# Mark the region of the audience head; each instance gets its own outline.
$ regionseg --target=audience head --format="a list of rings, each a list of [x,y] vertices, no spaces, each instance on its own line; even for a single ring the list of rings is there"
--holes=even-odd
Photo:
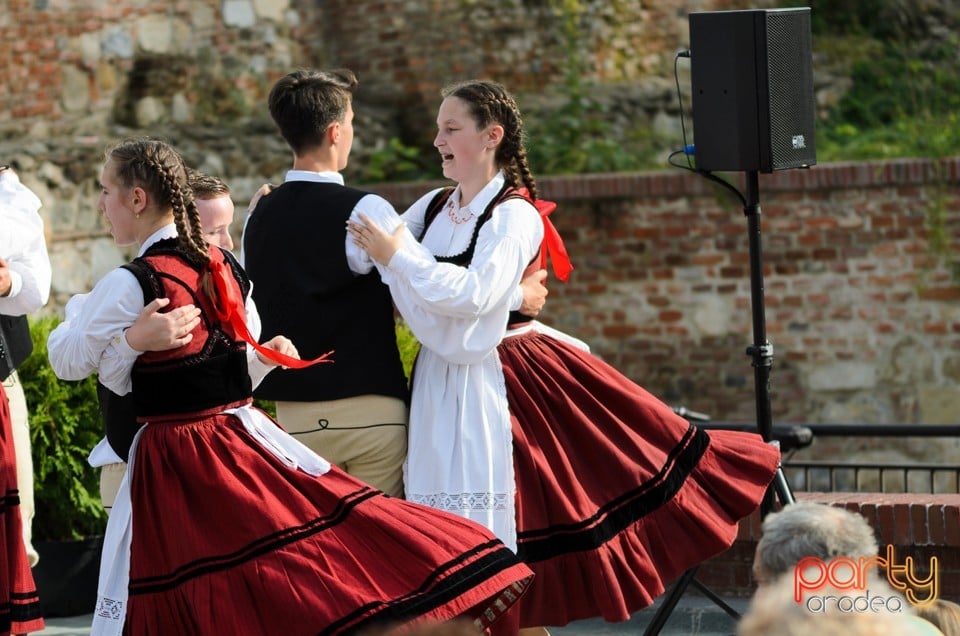
[[[924,619],[936,626],[945,636],[960,636],[960,604],[944,599],[937,599],[931,604],[917,607],[916,610],[919,617]]]
[[[758,584],[763,585],[784,574],[793,573],[795,565],[804,557],[818,557],[826,561],[839,556],[854,558],[877,556],[879,549],[874,530],[863,516],[840,507],[810,502],[798,502],[784,507],[781,511],[768,513],[762,524],[762,536],[757,545],[753,565],[753,575]]]
[[[227,250],[232,250],[234,245],[230,232],[230,227],[233,221],[235,209],[230,190],[226,183],[218,177],[208,175],[199,171],[188,169],[188,183],[191,189],[200,218],[204,238],[209,244],[216,245]]]
[[[898,602],[869,605],[864,600],[854,607],[848,602],[841,603],[837,599],[851,596],[851,591],[826,586],[816,591],[817,599],[812,599],[813,593],[805,591],[800,601],[796,601],[793,577],[780,577],[758,591],[737,627],[737,636],[942,636],[935,626],[917,617],[911,604],[879,577],[870,584],[870,597],[896,598]]]

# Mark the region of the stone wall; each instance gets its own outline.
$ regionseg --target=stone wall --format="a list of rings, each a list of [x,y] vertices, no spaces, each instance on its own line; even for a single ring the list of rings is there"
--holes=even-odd
[[[671,77],[673,53],[686,45],[686,15],[690,11],[752,6],[758,3],[729,0],[664,1],[648,4],[623,0],[581,0],[576,32],[566,33],[563,20],[546,0],[331,0],[323,2],[312,0],[4,0],[0,18],[0,43],[9,54],[0,59],[0,139],[43,138],[47,136],[101,134],[117,124],[158,131],[171,123],[219,124],[247,115],[263,115],[263,96],[277,77],[297,66],[348,66],[358,71],[363,81],[359,99],[372,108],[387,107],[383,117],[399,136],[415,139],[430,132],[439,88],[446,82],[471,76],[494,77],[521,93],[540,93],[559,82],[572,54],[584,63],[584,75],[636,92],[648,81],[658,86]]]
[[[289,0],[185,0],[163,1],[137,0],[4,0],[0,18],[0,43],[6,53],[0,61],[0,138],[17,139],[73,134],[99,134],[115,123],[143,127],[172,122],[208,122],[243,114],[259,103],[271,82],[294,66],[315,61],[305,59],[304,23],[312,21],[313,2],[293,6]]]

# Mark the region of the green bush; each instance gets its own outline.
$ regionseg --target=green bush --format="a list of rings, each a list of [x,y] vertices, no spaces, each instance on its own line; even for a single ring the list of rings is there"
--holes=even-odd
[[[396,137],[391,137],[384,146],[371,152],[356,180],[357,183],[374,183],[390,181],[414,181],[435,178],[442,178],[442,173],[439,162],[435,160],[435,153],[428,154],[419,148],[407,145],[400,139]]]
[[[88,464],[87,456],[104,434],[98,407],[95,376],[74,383],[58,379],[49,364],[46,343],[49,334],[60,321],[54,317],[41,317],[31,320],[31,334],[34,345],[34,352],[20,367],[19,372],[30,414],[30,431],[35,481],[35,517],[33,523],[33,537],[38,541],[76,539],[103,534],[107,516],[101,504],[99,490],[99,471]]]

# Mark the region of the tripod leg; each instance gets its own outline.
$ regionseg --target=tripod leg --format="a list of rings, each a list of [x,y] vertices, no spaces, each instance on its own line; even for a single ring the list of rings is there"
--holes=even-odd
[[[695,579],[693,579],[692,584],[719,607],[725,611],[728,615],[736,621],[738,621],[741,617],[740,613],[734,609],[724,600],[706,586]]]
[[[644,636],[653,636],[657,635],[666,623],[673,610],[685,592],[687,588],[693,580],[699,566],[694,566],[686,571],[676,582],[674,586],[664,599],[647,628],[644,632]]]
[[[781,467],[778,467],[777,471],[774,477],[773,484],[779,498],[781,504],[784,505],[795,503],[794,497],[791,491],[787,480]]]

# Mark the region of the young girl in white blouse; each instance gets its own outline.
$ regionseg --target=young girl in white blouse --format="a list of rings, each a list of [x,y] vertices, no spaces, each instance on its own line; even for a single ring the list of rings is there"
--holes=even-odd
[[[206,244],[180,156],[170,146],[154,140],[131,140],[110,148],[102,173],[99,205],[118,244],[139,244],[139,255],[133,262],[106,275],[50,336],[51,361],[59,377],[76,380],[97,371],[104,385],[121,395],[132,389],[139,428],[130,447],[128,467],[108,522],[92,634],[348,634],[385,623],[395,625],[467,615],[485,626],[523,592],[531,572],[483,527],[388,496],[342,472],[292,438],[252,404],[250,366],[301,366],[292,343],[281,336],[256,346],[256,316],[246,275],[227,251]],[[194,304],[201,317],[184,347],[142,353],[131,349],[124,333],[154,298],[169,298],[169,310]]]
[[[520,112],[513,97],[501,85],[486,81],[469,81],[445,88],[438,114],[435,146],[440,153],[444,176],[458,183],[455,188],[430,191],[402,215],[405,226],[381,228],[368,220],[350,227],[355,240],[376,262],[401,314],[422,344],[413,375],[405,496],[486,524],[537,573],[530,590],[510,616],[515,626],[536,631],[593,616],[621,622],[663,592],[665,582],[732,545],[739,520],[757,508],[778,465],[779,452],[755,434],[697,429],[648,392],[579,346],[509,309],[510,293],[526,270],[537,267],[544,235],[556,246],[556,236],[544,213],[548,213],[527,163]]]

